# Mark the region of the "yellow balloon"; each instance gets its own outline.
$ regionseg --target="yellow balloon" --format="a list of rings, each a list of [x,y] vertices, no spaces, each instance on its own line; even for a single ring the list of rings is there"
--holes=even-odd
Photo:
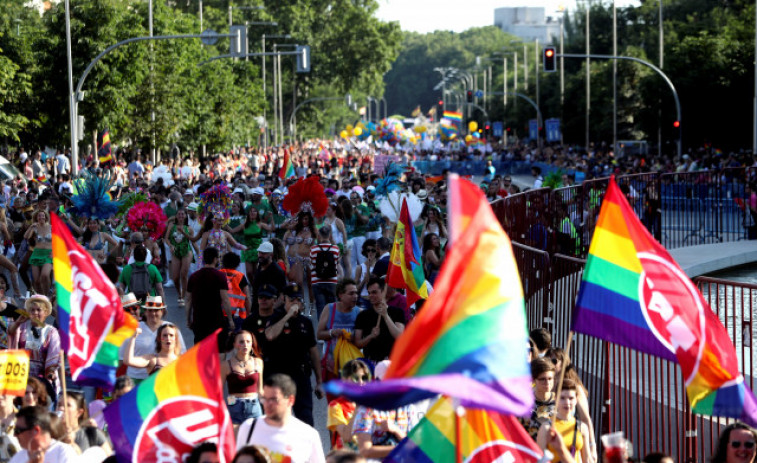
[[[468,142],[472,141],[473,137],[470,135],[466,135],[465,140],[467,142]]]
[[[340,137],[344,139],[348,138],[348,134],[346,130],[342,130],[340,133]]]
[[[351,133],[353,130],[353,126],[350,124],[349,123],[346,127],[346,131],[349,133]]]
[[[359,127],[355,127],[353,131],[354,135],[359,137],[363,132],[363,130]]]
[[[469,124],[469,131],[472,132],[476,131],[478,129],[478,125],[476,121],[470,121]]]
[[[425,126],[417,126],[413,127],[414,132],[419,133],[423,133],[427,131],[427,127]]]

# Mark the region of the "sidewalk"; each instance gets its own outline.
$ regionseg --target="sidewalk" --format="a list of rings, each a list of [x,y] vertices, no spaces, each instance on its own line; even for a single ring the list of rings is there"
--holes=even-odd
[[[742,241],[701,245],[669,250],[671,255],[690,278],[741,265],[757,262],[757,240]]]

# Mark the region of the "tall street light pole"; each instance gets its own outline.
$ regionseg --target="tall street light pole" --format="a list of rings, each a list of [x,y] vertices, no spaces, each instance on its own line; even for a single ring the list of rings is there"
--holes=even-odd
[[[70,119],[71,141],[71,157],[72,173],[76,174],[78,170],[78,160],[76,118],[74,107],[75,103],[75,96],[73,88],[72,59],[71,34],[70,21],[70,7],[69,0],[65,0],[65,27],[67,47],[67,60],[69,87],[69,105]]]
[[[617,157],[617,110],[617,60],[612,60],[613,70],[613,152]],[[613,0],[613,56],[617,56],[617,14],[616,1]]]
[[[663,10],[662,0],[659,0],[659,15],[658,24],[659,46],[659,68],[663,70],[664,59]],[[658,101],[658,155],[662,155],[662,124],[661,97]],[[755,101],[755,123],[754,144],[757,144],[757,98]],[[757,75],[755,78],[756,93],[757,91]],[[757,71],[757,61],[755,61],[755,68]],[[756,44],[756,51],[757,49],[757,42]],[[756,34],[757,32],[757,26],[756,28]]]
[[[591,67],[589,55],[590,55],[590,15],[591,1],[587,0],[585,4],[586,10],[585,15],[585,39],[586,41],[585,46],[587,58],[586,59],[586,86],[585,129],[585,145],[587,152],[589,151],[590,137],[590,104],[591,100],[590,93],[591,86],[590,81],[590,67]]]

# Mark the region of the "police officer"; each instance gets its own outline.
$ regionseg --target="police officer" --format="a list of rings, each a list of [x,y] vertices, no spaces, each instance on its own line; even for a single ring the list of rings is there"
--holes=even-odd
[[[312,321],[301,313],[303,309],[302,290],[299,285],[292,283],[285,287],[282,292],[284,296],[284,311],[275,313],[269,320],[265,333],[268,343],[268,351],[264,370],[266,378],[275,373],[282,373],[288,375],[295,381],[297,391],[293,409],[296,417],[307,424],[313,425],[313,404],[312,399],[313,391],[310,379],[311,374],[315,373],[316,386],[315,394],[320,400],[323,396],[320,357],[318,349]]]

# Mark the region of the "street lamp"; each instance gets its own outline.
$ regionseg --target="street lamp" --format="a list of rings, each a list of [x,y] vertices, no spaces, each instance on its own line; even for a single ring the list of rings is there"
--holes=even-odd
[[[270,35],[262,34],[262,48],[263,56],[261,56],[262,62],[262,87],[264,98],[267,103],[266,96],[266,58],[265,54],[266,50],[266,39],[274,38],[285,39],[290,39],[291,35],[287,34],[283,35]],[[264,112],[263,117],[266,128],[265,128],[263,140],[264,150],[266,150],[268,145],[268,135],[267,112],[267,106],[268,105],[264,104]]]
[[[524,70],[524,91],[528,91],[528,65],[527,61],[528,61],[527,43],[523,41],[511,41],[510,44],[512,45],[519,44],[523,44],[523,48],[524,64],[523,62]]]

